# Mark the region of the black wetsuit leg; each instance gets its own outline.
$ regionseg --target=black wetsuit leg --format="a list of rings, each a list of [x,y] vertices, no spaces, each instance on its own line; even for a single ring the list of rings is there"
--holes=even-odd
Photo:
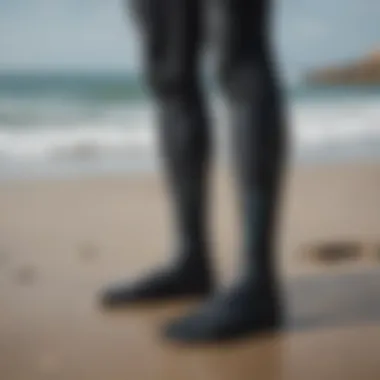
[[[234,173],[238,186],[242,223],[241,272],[232,288],[214,296],[193,313],[169,324],[165,329],[166,337],[184,341],[211,341],[230,338],[277,327],[281,319],[280,297],[274,261],[274,236],[277,206],[285,148],[285,133],[280,86],[276,76],[270,45],[269,17],[271,0],[217,0],[222,20],[221,40],[222,44],[221,81],[222,87],[231,111],[231,139],[234,146]]]
[[[208,259],[208,252],[206,220],[207,173],[209,164],[209,130],[206,112],[199,81],[199,65],[200,61],[202,24],[201,12],[202,0],[134,0],[133,9],[142,38],[146,81],[151,91],[158,113],[159,135],[160,145],[173,205],[176,244],[173,261],[166,267],[155,271],[135,283],[123,283],[107,289],[102,295],[103,303],[108,306],[118,306],[138,301],[157,300],[190,295],[204,295],[211,290],[212,284]]]

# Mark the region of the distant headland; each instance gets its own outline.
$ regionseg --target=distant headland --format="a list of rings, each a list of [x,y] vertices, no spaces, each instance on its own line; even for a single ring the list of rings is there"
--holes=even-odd
[[[306,82],[311,84],[348,85],[380,85],[380,48],[371,52],[363,58],[349,64],[341,66],[336,66],[319,69],[311,72],[306,75]]]

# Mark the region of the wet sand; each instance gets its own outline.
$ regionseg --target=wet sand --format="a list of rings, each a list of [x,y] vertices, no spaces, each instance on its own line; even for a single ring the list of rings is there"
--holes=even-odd
[[[380,286],[380,212],[380,165],[357,165],[297,168],[289,172],[284,193],[279,255],[287,304],[286,328],[281,333],[249,339],[225,345],[189,348],[170,344],[160,338],[159,327],[169,319],[190,309],[197,301],[148,306],[112,313],[101,312],[96,302],[96,294],[103,284],[121,278],[133,278],[166,258],[165,249],[170,243],[170,211],[161,177],[151,176],[95,179],[3,182],[0,187],[0,379],[8,380],[29,379],[115,379],[233,379],[248,378],[292,380],[303,379],[352,379],[375,380],[380,378],[378,355],[380,351],[380,305],[378,293]],[[224,282],[232,279],[236,268],[238,239],[231,184],[224,174],[218,174],[213,184],[213,237],[217,267]],[[312,243],[356,241],[365,247],[356,259],[338,264],[326,264],[309,260],[303,249]]]

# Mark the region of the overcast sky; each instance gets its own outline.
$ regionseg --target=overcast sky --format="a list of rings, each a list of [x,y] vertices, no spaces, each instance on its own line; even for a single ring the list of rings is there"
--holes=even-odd
[[[0,0],[0,69],[83,70],[135,70],[139,65],[138,41],[131,18],[124,14],[122,0]],[[275,16],[275,42],[281,63],[287,74],[294,76],[308,68],[328,63],[339,62],[359,56],[380,45],[380,29],[379,24],[380,0],[274,0],[277,6]]]

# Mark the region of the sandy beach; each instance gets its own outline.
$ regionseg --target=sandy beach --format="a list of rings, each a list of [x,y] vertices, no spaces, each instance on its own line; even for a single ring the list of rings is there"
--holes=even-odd
[[[156,264],[165,261],[170,243],[170,208],[161,174],[132,176],[51,180],[5,181],[0,183],[0,377],[5,380],[68,379],[72,380],[129,379],[243,379],[351,379],[374,380],[380,378],[380,365],[377,360],[380,349],[380,309],[378,294],[380,282],[380,164],[299,165],[288,170],[284,190],[278,246],[278,260],[288,299],[288,328],[281,334],[253,339],[222,347],[176,348],[161,340],[158,333],[160,325],[169,318],[181,314],[194,304],[177,303],[159,306],[151,306],[110,314],[102,312],[96,304],[96,294],[104,283],[124,278],[132,279]],[[221,169],[214,175],[213,186],[212,224],[215,264],[224,282],[233,279],[237,262],[238,232],[232,183]],[[321,242],[356,242],[363,248],[356,258],[331,265],[310,260],[306,252],[309,246]]]

